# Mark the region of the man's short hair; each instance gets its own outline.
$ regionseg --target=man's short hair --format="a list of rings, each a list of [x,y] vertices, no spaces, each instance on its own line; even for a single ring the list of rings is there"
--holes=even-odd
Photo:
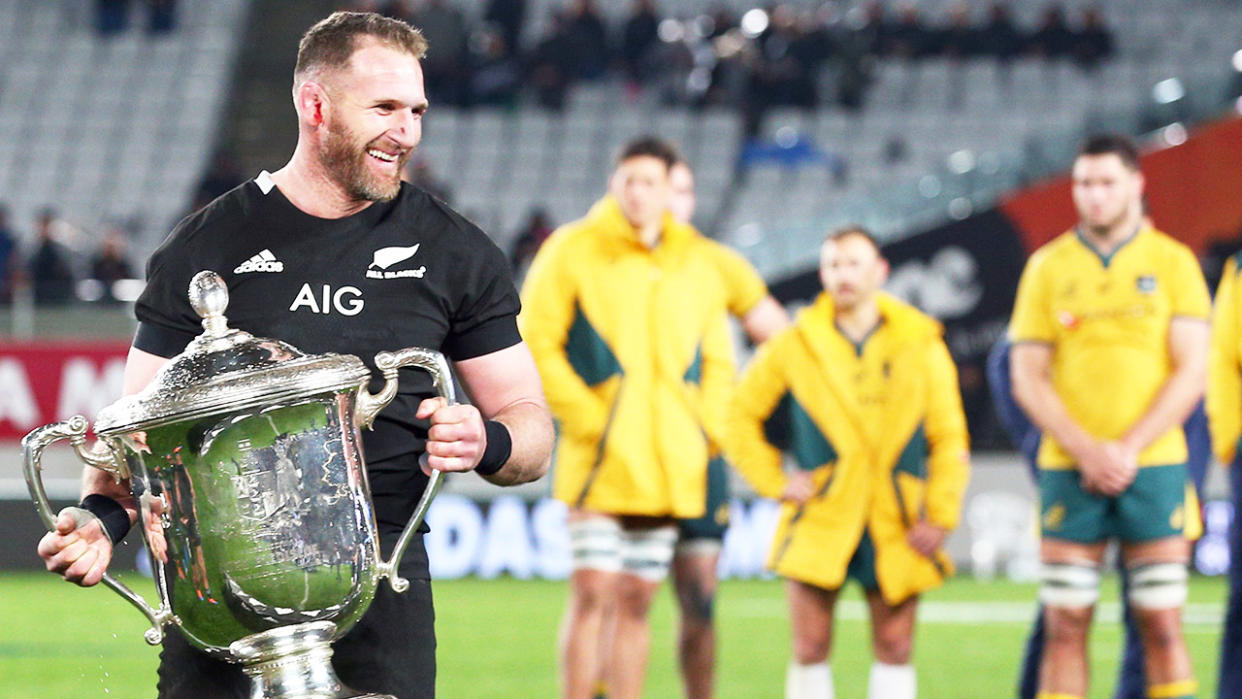
[[[826,235],[824,242],[834,241],[835,242],[850,236],[857,236],[863,238],[873,246],[878,253],[882,252],[880,244],[872,233],[861,225],[851,224],[833,230]]]
[[[1097,156],[1111,154],[1117,155],[1126,167],[1135,171],[1140,170],[1140,160],[1138,150],[1133,141],[1125,136],[1117,134],[1098,134],[1089,137],[1084,141],[1079,150],[1077,156]]]
[[[428,46],[427,42],[419,30],[400,20],[369,12],[337,11],[315,24],[305,33],[300,41],[294,74],[296,80],[310,72],[323,68],[337,69],[346,67],[359,42],[360,37],[369,37],[391,48],[407,52],[419,60],[425,56]]]
[[[663,162],[667,169],[671,169],[676,163],[684,161],[674,146],[664,140],[651,136],[644,136],[628,142],[619,152],[615,160],[615,165],[618,166],[632,158],[645,156],[657,158]]]

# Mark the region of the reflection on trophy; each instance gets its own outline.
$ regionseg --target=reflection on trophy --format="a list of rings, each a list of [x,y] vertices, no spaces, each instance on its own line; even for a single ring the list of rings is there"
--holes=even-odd
[[[224,283],[213,271],[196,274],[190,286],[190,302],[203,320],[204,332],[163,368],[143,392],[122,399],[100,411],[93,426],[101,444],[86,446],[87,419],[79,416],[35,429],[22,441],[27,485],[49,531],[56,525],[41,479],[40,457],[47,446],[65,438],[87,464],[129,481],[141,505],[140,528],[152,558],[159,604],[156,608],[108,574],[103,582],[135,605],[153,624],[144,636],[151,645],[161,643],[165,625],[177,625],[189,641],[210,655],[240,663],[252,682],[252,697],[340,698],[361,696],[343,687],[330,666],[331,643],[350,629],[370,605],[381,577],[400,593],[409,583],[397,575],[398,563],[439,488],[442,473],[435,471],[388,561],[382,561],[358,433],[396,396],[398,368],[409,365],[429,371],[441,396],[454,403],[453,383],[444,356],[418,347],[378,355],[374,361],[387,380],[379,394],[367,392],[370,372],[361,360],[351,355],[306,355],[286,343],[228,328],[223,314],[229,300]]]

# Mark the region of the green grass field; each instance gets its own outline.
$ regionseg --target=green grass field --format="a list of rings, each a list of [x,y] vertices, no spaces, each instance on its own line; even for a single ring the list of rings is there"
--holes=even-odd
[[[8,698],[154,697],[156,650],[142,641],[143,617],[106,589],[80,590],[44,573],[0,574],[0,696]],[[444,697],[552,697],[556,695],[556,639],[566,591],[565,582],[467,579],[435,583],[439,668],[438,695]],[[921,698],[1010,698],[1032,607],[1035,586],[959,578],[924,598],[915,644]],[[781,583],[770,581],[724,581],[717,602],[719,630],[718,697],[782,697],[784,672],[788,656],[788,626]],[[1186,617],[1188,638],[1203,697],[1215,696],[1216,661],[1226,585],[1222,579],[1194,578]],[[860,597],[852,588],[840,605],[833,662],[838,697],[864,697],[870,657],[868,629]],[[1093,697],[1109,697],[1122,644],[1114,583],[1105,588],[1092,639]],[[674,661],[674,607],[666,589],[653,612],[653,645],[646,697],[675,697],[681,694]],[[134,577],[126,581],[144,594],[154,595],[151,582]]]

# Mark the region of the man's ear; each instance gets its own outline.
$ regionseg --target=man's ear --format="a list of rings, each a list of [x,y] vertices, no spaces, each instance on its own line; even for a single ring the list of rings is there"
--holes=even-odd
[[[308,80],[296,87],[294,96],[296,109],[300,120],[309,126],[316,127],[322,125],[324,121],[324,112],[329,101],[325,90],[320,83]]]

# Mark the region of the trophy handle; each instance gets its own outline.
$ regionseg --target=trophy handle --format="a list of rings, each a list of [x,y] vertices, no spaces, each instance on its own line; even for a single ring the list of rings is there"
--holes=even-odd
[[[429,372],[432,376],[435,389],[449,406],[457,403],[452,377],[446,357],[437,351],[421,348],[408,348],[392,352],[382,352],[376,355],[375,362],[386,378],[385,385],[379,393],[371,394],[363,387],[358,396],[358,425],[369,427],[381,409],[396,396],[398,369],[403,366],[416,366]],[[414,512],[401,534],[389,560],[379,562],[377,569],[378,577],[388,577],[391,588],[399,593],[409,588],[409,582],[398,574],[398,565],[413,536],[425,518],[431,502],[438,492],[443,482],[443,471],[432,470],[429,481],[422,494]]]
[[[106,471],[119,481],[130,476],[128,468],[118,446],[110,440],[100,439],[108,451],[102,452],[88,448],[85,442],[87,420],[81,416],[74,416],[68,420],[45,425],[29,433],[22,441],[24,472],[30,493],[40,517],[49,531],[56,531],[57,513],[52,511],[41,477],[41,458],[46,447],[63,439],[67,439],[80,459],[89,466]],[[165,605],[158,610],[153,609],[144,599],[120,581],[105,572],[102,582],[137,608],[151,622],[151,628],[144,632],[144,638],[150,645],[158,645],[163,639],[163,624],[173,620],[171,610]]]

